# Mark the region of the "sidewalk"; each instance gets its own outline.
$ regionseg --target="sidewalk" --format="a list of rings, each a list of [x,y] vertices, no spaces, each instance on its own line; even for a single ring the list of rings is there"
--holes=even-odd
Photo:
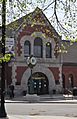
[[[73,97],[73,99],[70,95],[68,98],[67,94],[65,98],[64,95],[54,95],[52,96],[41,96],[41,98],[39,102],[37,103],[68,103],[77,104],[77,97]],[[72,117],[58,116],[45,116],[47,115],[43,116],[41,116],[33,115],[35,116],[31,115],[8,115],[7,113],[8,117],[9,118],[0,118],[1,119],[44,119],[42,118],[47,119],[76,119],[77,117]],[[26,101],[26,96],[18,96],[20,97],[16,97],[11,100],[7,98],[6,98],[5,102],[8,103],[28,103],[30,102]]]
[[[51,96],[45,95],[47,96],[40,96],[40,98],[39,102],[35,101],[38,103],[71,103],[75,104],[73,103],[77,104],[77,97],[72,97],[71,95],[67,96],[69,95],[64,96],[66,95],[55,95]],[[17,96],[19,97],[15,97],[12,99],[6,98],[5,101],[7,103],[28,103],[30,102],[26,100],[26,96]]]
[[[65,117],[65,116],[27,116],[27,115],[22,116],[22,115],[9,115],[7,119],[76,119],[76,117]],[[2,118],[2,119],[6,119],[6,118]],[[1,118],[0,118],[1,119]]]

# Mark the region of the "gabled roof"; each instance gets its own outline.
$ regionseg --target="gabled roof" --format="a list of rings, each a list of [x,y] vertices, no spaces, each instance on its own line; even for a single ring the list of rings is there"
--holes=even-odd
[[[10,35],[8,34],[13,35],[10,33],[18,31],[24,26],[27,26],[25,25],[30,23],[31,25],[31,23],[34,24],[32,23],[36,24],[33,22],[38,22],[39,26],[40,24],[45,26],[46,24],[50,29],[53,34],[54,34],[53,37],[57,37],[57,39],[60,39],[60,36],[59,35],[49,21],[41,9],[37,7],[34,11],[20,18],[15,21],[10,23],[10,24],[7,25],[7,35]],[[37,18],[40,13],[40,16],[39,21]],[[37,19],[36,20],[36,21],[33,20]],[[41,20],[42,20],[42,21],[41,22]]]
[[[36,25],[37,24],[44,26],[48,26],[53,34],[54,34],[54,37],[57,37],[58,40],[58,36],[60,39],[60,36],[59,35],[51,24],[41,9],[37,7],[34,11],[26,16],[24,21],[20,26],[18,30],[23,26],[25,26],[25,22],[26,23],[30,24],[28,23]]]

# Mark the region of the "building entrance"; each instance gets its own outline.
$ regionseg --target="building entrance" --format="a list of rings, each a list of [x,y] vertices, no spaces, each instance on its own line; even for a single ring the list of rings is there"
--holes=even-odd
[[[49,88],[48,90],[49,84],[47,77],[42,73],[38,72],[36,74],[35,72],[32,76],[32,82],[31,79],[31,77],[29,78],[28,83],[28,93],[30,94],[32,92],[34,93],[32,94],[39,94],[37,95],[48,94],[49,92]],[[32,91],[30,92],[30,86],[33,86],[32,87]],[[32,83],[32,85],[30,84],[30,80]]]

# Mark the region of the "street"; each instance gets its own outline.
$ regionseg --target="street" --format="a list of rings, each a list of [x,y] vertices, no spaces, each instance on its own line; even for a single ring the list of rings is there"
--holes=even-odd
[[[26,115],[37,116],[35,115],[40,116],[46,116],[44,115],[49,116],[60,116],[73,117],[77,117],[77,104],[63,104],[53,103],[55,104],[48,103],[44,104],[46,103],[6,103],[5,105],[7,114],[12,115]]]

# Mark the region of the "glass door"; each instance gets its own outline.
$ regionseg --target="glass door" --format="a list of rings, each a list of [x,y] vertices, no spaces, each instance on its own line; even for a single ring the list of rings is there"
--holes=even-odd
[[[48,92],[49,88],[48,90],[49,83],[47,78],[44,74],[36,72],[38,73],[36,74],[37,73],[33,74],[32,82],[30,83],[29,84],[30,79],[29,78],[28,85],[28,90],[30,94],[30,88],[33,93],[34,94],[43,95],[44,94],[48,94],[49,90]]]

